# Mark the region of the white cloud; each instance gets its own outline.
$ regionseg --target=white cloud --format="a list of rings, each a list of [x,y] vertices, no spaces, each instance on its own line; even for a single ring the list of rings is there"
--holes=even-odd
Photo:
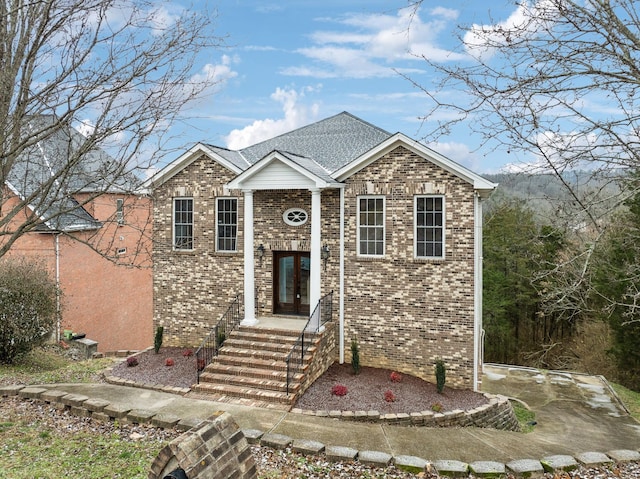
[[[282,104],[283,118],[277,119],[271,119],[257,120],[244,128],[231,131],[225,138],[226,146],[234,151],[303,126],[317,119],[320,104],[314,103],[308,105],[301,102],[306,93],[315,91],[316,87],[307,87],[299,91],[292,89],[277,88],[270,98]]]
[[[396,15],[380,14],[351,14],[339,20],[330,20],[339,24],[340,30],[316,31],[310,35],[313,45],[305,48],[301,48],[296,51],[313,62],[313,66],[305,65],[292,66],[282,70],[283,74],[290,75],[313,76],[328,78],[335,77],[360,78],[387,77],[395,75],[394,69],[408,71],[407,62],[421,61],[423,57],[436,61],[447,61],[461,59],[464,55],[446,50],[438,45],[439,36],[457,16],[457,11],[444,8],[436,8],[430,11],[430,20],[426,22],[422,20],[419,9],[405,8],[399,10]]]
[[[465,144],[457,142],[434,142],[427,145],[432,149],[451,160],[468,168],[474,171],[480,170],[478,162],[479,160],[477,155],[469,149],[469,146]]]
[[[492,25],[482,25],[474,24],[465,35],[463,40],[468,53],[474,56],[487,59],[493,55],[495,47],[524,38],[531,37],[549,28],[558,12],[552,0],[537,0],[532,5],[529,1],[522,2],[510,16],[505,20]]]

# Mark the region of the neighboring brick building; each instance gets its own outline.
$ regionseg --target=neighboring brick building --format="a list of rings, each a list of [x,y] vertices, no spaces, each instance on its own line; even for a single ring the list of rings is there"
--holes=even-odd
[[[35,218],[35,228],[19,237],[6,253],[7,257],[25,257],[45,265],[62,292],[55,335],[59,339],[64,329],[86,334],[87,338],[98,341],[98,351],[139,350],[153,345],[152,314],[151,220],[151,202],[149,196],[131,194],[117,182],[111,188],[96,184],[96,179],[113,182],[97,170],[111,159],[102,151],[92,150],[78,166],[78,175],[67,175],[67,190],[74,193],[65,196],[59,192],[45,199],[37,193],[65,163],[72,153],[69,146],[84,141],[79,132],[69,128],[43,138],[22,152],[13,166],[2,192],[0,215],[1,232],[0,241]],[[14,217],[9,220],[9,212],[29,198],[29,203]],[[39,122],[48,121],[46,116],[35,120]],[[31,204],[43,205],[39,209]]]
[[[245,324],[254,324],[264,317],[286,315],[308,316],[323,296],[333,290],[339,337],[338,361],[349,360],[351,339],[358,338],[362,364],[397,370],[433,380],[434,362],[440,358],[446,362],[448,384],[477,389],[481,375],[481,283],[482,199],[489,196],[496,185],[400,133],[392,135],[345,112],[236,152],[200,143],[158,173],[150,182],[154,198],[154,322],[174,332],[185,345],[198,345],[238,293],[245,293]]]

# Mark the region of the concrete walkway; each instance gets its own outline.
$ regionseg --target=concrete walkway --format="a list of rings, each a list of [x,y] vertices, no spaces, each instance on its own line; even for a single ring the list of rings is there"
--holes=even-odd
[[[503,464],[522,459],[539,459],[552,455],[567,455],[575,457],[587,452],[607,452],[619,450],[637,452],[640,448],[640,425],[627,414],[603,378],[584,375],[541,371],[534,369],[486,365],[483,381],[484,392],[515,397],[526,403],[535,411],[537,423],[534,432],[527,434],[476,428],[450,429],[400,426],[342,421],[338,419],[310,416],[282,411],[188,398],[176,394],[105,384],[55,384],[42,386],[49,398],[61,397],[62,392],[79,397],[82,401],[99,399],[116,411],[139,410],[150,416],[157,415],[181,419],[186,425],[208,417],[217,411],[228,411],[242,429],[287,436],[294,439],[316,441],[327,446],[340,446],[362,451],[380,451],[395,457],[405,455],[419,457],[429,461],[452,460],[468,463],[476,461],[496,461]]]

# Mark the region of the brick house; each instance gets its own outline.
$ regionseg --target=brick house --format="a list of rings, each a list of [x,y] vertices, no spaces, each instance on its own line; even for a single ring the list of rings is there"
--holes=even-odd
[[[109,189],[95,183],[96,178],[109,179],[97,169],[111,159],[103,150],[90,151],[78,164],[75,172],[67,176],[65,188],[68,194],[59,191],[47,197],[40,193],[53,175],[60,171],[74,154],[72,146],[82,144],[85,138],[72,128],[63,129],[35,141],[18,156],[3,187],[0,214],[0,242],[26,223],[33,222],[35,227],[19,237],[6,253],[6,257],[23,257],[39,262],[45,266],[61,291],[55,337],[60,338],[64,330],[71,330],[97,342],[98,351],[141,350],[153,344],[152,319],[151,204],[149,196],[128,193],[129,189],[114,184]],[[48,117],[33,118],[32,122],[49,122]],[[8,214],[17,207],[20,211],[12,219]],[[26,201],[28,206],[19,207]]]
[[[293,317],[307,318],[325,294],[332,293],[335,345],[331,360],[350,361],[350,342],[357,337],[362,364],[393,369],[433,381],[435,360],[443,359],[447,367],[447,385],[477,389],[480,383],[482,358],[481,289],[482,200],[490,195],[496,185],[400,133],[391,134],[345,112],[237,151],[199,143],[156,174],[149,182],[154,198],[154,323],[171,332],[169,340],[184,345],[197,345],[226,310],[233,298],[243,292],[244,310],[241,325],[257,325],[268,320],[270,324]]]

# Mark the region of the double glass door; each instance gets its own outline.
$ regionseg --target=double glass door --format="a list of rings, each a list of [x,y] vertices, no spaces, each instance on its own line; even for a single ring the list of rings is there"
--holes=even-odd
[[[274,313],[278,314],[309,315],[310,281],[310,254],[307,252],[274,252]]]

